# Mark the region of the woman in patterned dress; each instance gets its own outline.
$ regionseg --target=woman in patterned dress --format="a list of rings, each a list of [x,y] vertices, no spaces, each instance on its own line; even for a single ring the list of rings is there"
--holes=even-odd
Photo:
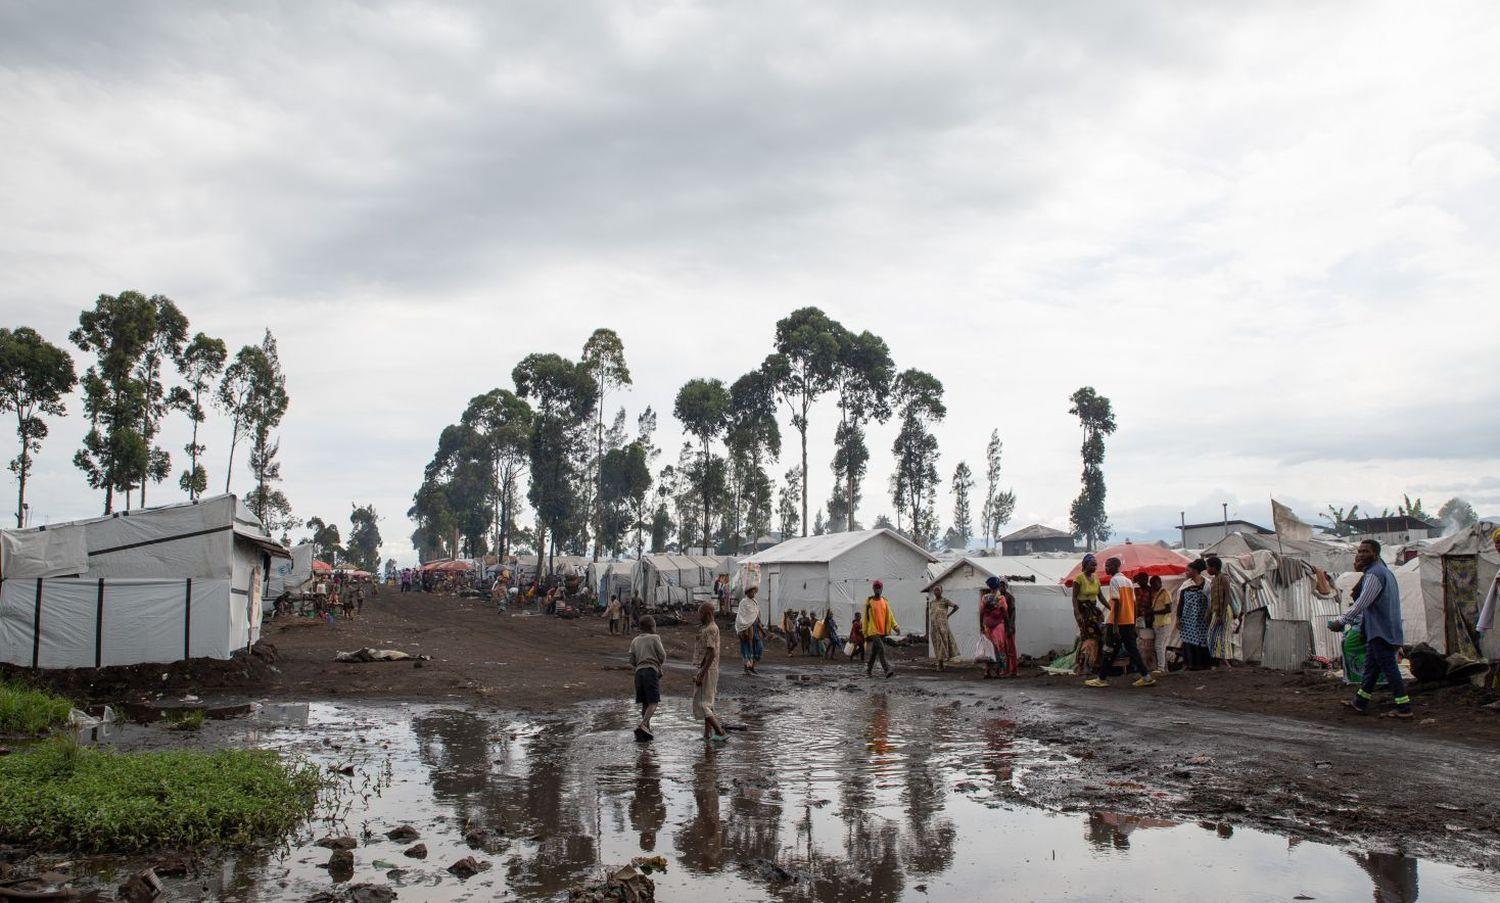
[[[959,606],[943,596],[942,585],[933,585],[928,613],[930,641],[932,646],[932,653],[940,671],[946,670],[946,661],[958,658],[958,650],[949,622],[949,616],[958,610]]]
[[[1204,572],[1207,568],[1205,562],[1200,559],[1189,563],[1187,574],[1178,596],[1177,622],[1183,657],[1189,670],[1203,670],[1209,667],[1209,599]]]

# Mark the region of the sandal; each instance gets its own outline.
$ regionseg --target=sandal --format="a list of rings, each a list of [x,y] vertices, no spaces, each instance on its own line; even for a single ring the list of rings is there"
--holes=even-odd
[[[1343,700],[1341,704],[1355,714],[1362,715],[1368,714],[1367,708],[1356,705],[1352,700]]]
[[[1393,710],[1384,714],[1382,717],[1403,720],[1408,720],[1414,718],[1414,713],[1410,711]]]

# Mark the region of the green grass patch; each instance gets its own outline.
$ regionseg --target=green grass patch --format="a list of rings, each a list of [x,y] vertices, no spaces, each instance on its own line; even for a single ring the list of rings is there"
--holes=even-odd
[[[40,690],[9,682],[0,681],[0,734],[15,734],[38,735],[66,722],[72,706],[68,699]]]
[[[182,750],[128,753],[79,746],[69,740],[55,739],[26,752],[0,758],[0,842],[91,852],[123,852],[162,847],[242,846],[287,835],[312,812],[323,779],[312,765],[284,760],[278,753],[264,750]]]

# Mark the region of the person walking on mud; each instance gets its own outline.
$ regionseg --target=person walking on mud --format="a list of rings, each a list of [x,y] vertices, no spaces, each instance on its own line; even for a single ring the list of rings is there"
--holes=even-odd
[[[1156,683],[1145,665],[1138,648],[1135,624],[1135,584],[1120,572],[1121,560],[1112,556],[1106,562],[1105,567],[1109,582],[1107,588],[1108,613],[1108,645],[1100,658],[1096,677],[1085,682],[1086,687],[1105,688],[1110,686],[1106,678],[1123,646],[1128,659],[1127,673],[1134,669],[1140,676],[1134,683],[1134,687],[1149,687]]]
[[[1016,628],[1017,610],[1016,597],[1010,591],[1006,580],[1001,578],[998,593],[1004,605],[1004,619],[1001,626],[1000,639],[997,645],[997,653],[1005,656],[1003,676],[1010,677],[1018,677],[1019,657],[1016,644]]]
[[[622,606],[618,594],[613,594],[610,598],[609,602],[605,610],[605,616],[607,620],[609,634],[614,635],[620,632],[620,626],[622,611]]]
[[[664,643],[656,633],[654,619],[647,616],[641,619],[639,626],[641,631],[631,642],[629,649],[629,660],[634,672],[636,702],[641,706],[641,718],[634,732],[637,741],[648,742],[654,739],[651,727],[651,720],[660,702],[660,681],[665,659]]]
[[[1393,695],[1396,708],[1385,716],[1400,719],[1412,719],[1413,711],[1396,658],[1397,648],[1404,642],[1399,589],[1395,576],[1382,560],[1380,544],[1374,540],[1363,540],[1356,553],[1355,568],[1362,572],[1361,587],[1358,597],[1349,611],[1328,622],[1329,630],[1340,631],[1357,622],[1366,642],[1366,661],[1361,684],[1352,700],[1343,703],[1356,713],[1364,714],[1369,711],[1376,685],[1383,674]]]
[[[886,649],[886,639],[900,630],[895,620],[888,601],[883,596],[883,583],[878,580],[872,583],[872,594],[865,601],[863,609],[862,625],[868,651],[867,676],[873,676],[873,668],[878,657],[886,678],[892,678],[895,672],[888,661]]]
[[[711,602],[702,602],[699,607],[699,620],[702,625],[695,642],[694,661],[694,676],[693,717],[704,721],[704,740],[710,742],[722,742],[727,740],[727,735],[714,710],[719,672],[720,632],[714,619],[716,604]]]
[[[747,587],[737,607],[735,618],[735,627],[740,646],[743,669],[746,674],[753,676],[756,672],[756,667],[763,654],[763,627],[760,620],[760,608],[758,600],[758,586]]]

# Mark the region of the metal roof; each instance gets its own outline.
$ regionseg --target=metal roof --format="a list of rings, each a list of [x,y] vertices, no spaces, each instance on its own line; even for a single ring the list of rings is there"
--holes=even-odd
[[[927,551],[894,531],[886,528],[876,528],[871,530],[835,533],[789,539],[744,560],[751,563],[817,563],[830,562],[853,549],[882,535],[886,535],[920,555],[928,562],[937,562],[937,558]]]

